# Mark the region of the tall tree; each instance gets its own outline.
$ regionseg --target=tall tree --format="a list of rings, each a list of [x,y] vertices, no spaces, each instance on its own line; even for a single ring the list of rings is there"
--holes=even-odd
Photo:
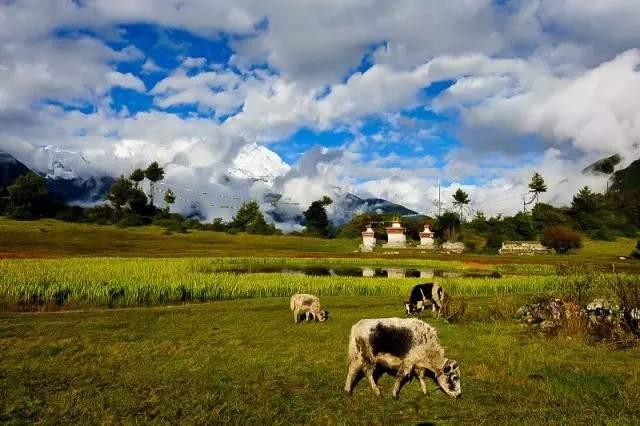
[[[135,188],[138,188],[140,183],[144,180],[145,176],[145,171],[139,168],[137,168],[131,173],[130,178],[130,180],[134,182]]]
[[[112,185],[109,192],[108,197],[109,200],[117,212],[120,212],[123,206],[127,204],[130,200],[132,195],[133,186],[132,182],[128,179],[121,175]]]
[[[587,186],[584,186],[573,198],[571,208],[576,213],[593,213],[605,208],[605,199],[601,194],[595,193]]]
[[[241,231],[246,231],[250,224],[256,221],[259,216],[263,216],[256,201],[252,200],[242,204],[237,213],[232,219],[229,227]]]
[[[302,212],[305,219],[305,224],[307,233],[318,236],[328,237],[330,233],[330,224],[325,206],[327,206],[333,203],[332,199],[323,195],[322,199],[312,202],[306,211]]]
[[[459,214],[461,221],[463,218],[463,211],[464,207],[470,203],[470,199],[467,193],[460,188],[453,194],[454,203],[453,203],[459,210]]]
[[[256,234],[272,234],[276,232],[276,230],[274,226],[266,222],[257,202],[253,200],[246,202],[241,206],[229,225],[229,229]],[[220,220],[219,224],[223,230],[225,227]]]
[[[156,182],[161,181],[164,177],[164,169],[160,167],[158,163],[154,161],[155,162],[151,163],[145,171],[145,176],[150,182],[150,194],[149,196],[151,205],[155,204],[154,203],[154,199],[155,187]]]
[[[40,176],[33,172],[29,172],[18,177],[13,184],[7,188],[10,200],[10,213],[14,218],[27,219],[38,217],[43,213],[48,194],[44,179]]]
[[[176,197],[172,190],[170,188],[165,192],[164,196],[164,200],[166,207],[167,212],[169,211],[170,207],[170,205],[172,205],[175,203]]]
[[[528,191],[534,195],[529,203],[534,201],[537,203],[539,199],[539,194],[547,191],[547,186],[542,176],[537,172],[535,172],[528,186],[529,186],[530,191]]]

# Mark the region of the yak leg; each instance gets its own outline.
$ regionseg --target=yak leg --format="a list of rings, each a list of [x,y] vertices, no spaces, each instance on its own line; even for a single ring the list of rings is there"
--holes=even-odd
[[[345,391],[349,394],[351,394],[354,381],[356,379],[357,375],[362,369],[362,361],[358,359],[350,361],[348,368],[348,372],[345,385]]]
[[[378,387],[373,376],[373,374],[375,366],[373,365],[369,365],[367,366],[363,366],[364,373],[366,377],[369,382],[371,388],[376,395],[376,396],[380,397],[381,395],[380,389]]]
[[[408,377],[411,373],[412,369],[412,366],[407,367],[402,365],[398,370],[396,375],[396,379],[392,393],[392,398],[397,399],[401,387],[403,383]]]
[[[425,369],[420,369],[417,371],[417,375],[423,394],[427,395],[427,385],[425,379]]]
[[[294,323],[296,323],[298,322],[299,314],[299,310],[298,308],[294,308],[293,314],[294,316]]]

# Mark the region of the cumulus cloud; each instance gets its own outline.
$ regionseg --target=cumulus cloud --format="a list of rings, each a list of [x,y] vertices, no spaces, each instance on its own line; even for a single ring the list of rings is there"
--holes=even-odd
[[[281,0],[170,0],[166,1],[74,0],[26,1],[0,3],[0,147],[33,164],[42,144],[84,153],[90,161],[87,173],[119,174],[157,159],[167,166],[167,178],[173,185],[196,186],[200,192],[241,193],[246,197],[258,197],[268,189],[256,183],[226,180],[225,171],[243,148],[251,144],[278,142],[305,128],[320,132],[339,129],[352,134],[352,139],[336,149],[312,148],[273,187],[304,205],[326,194],[339,196],[347,191],[389,199],[421,211],[432,211],[435,185],[440,178],[447,197],[461,185],[470,191],[478,209],[489,211],[514,211],[533,171],[541,171],[551,184],[546,200],[561,204],[583,183],[602,187],[602,178],[580,176],[577,172],[598,157],[621,152],[628,161],[637,158],[640,135],[640,97],[640,42],[638,1],[516,0],[509,2],[462,0],[443,2],[435,0],[290,2]],[[162,69],[147,52],[130,45],[121,25],[147,23],[157,30],[178,29],[229,46],[233,54],[227,63],[212,64],[199,53],[182,52],[183,44],[175,43],[175,69]],[[153,105],[146,110],[130,113],[125,101],[114,102],[113,87],[128,89]],[[434,98],[426,88],[444,80],[452,83]],[[445,151],[432,152],[444,139],[449,141]],[[213,207],[209,216],[232,213]],[[207,205],[206,196],[194,201]],[[426,120],[415,115],[437,116]]]

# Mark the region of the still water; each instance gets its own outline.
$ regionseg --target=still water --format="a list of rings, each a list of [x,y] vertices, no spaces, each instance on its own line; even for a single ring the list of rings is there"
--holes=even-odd
[[[427,278],[439,277],[452,278],[459,277],[482,278],[500,278],[499,272],[475,271],[455,271],[424,269],[402,268],[381,268],[359,267],[329,267],[319,266],[297,267],[259,266],[257,267],[247,267],[227,269],[225,271],[239,274],[254,273],[283,273],[316,276],[334,276],[357,277],[386,278]]]

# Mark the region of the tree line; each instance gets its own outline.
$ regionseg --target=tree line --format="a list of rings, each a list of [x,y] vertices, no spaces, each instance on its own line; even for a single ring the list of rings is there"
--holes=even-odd
[[[540,201],[540,195],[548,191],[548,187],[540,173],[535,173],[531,178],[528,195],[523,201],[523,210],[511,216],[497,215],[489,218],[479,210],[470,218],[465,217],[465,211],[472,200],[461,187],[452,196],[453,209],[433,217],[427,216],[407,217],[401,218],[401,223],[405,227],[408,238],[417,241],[425,223],[430,224],[438,241],[463,241],[469,251],[480,253],[495,253],[501,248],[504,241],[519,241],[538,240],[560,252],[564,252],[581,247],[581,233],[593,239],[611,241],[618,237],[636,238],[639,234],[640,226],[640,193],[637,189],[629,190],[608,191],[603,194],[595,192],[587,186],[583,187],[574,195],[570,207],[555,207]],[[385,222],[389,222],[394,215],[363,214],[354,217],[350,222],[337,229],[336,238],[357,238],[367,223],[372,223],[378,239],[386,239]],[[640,258],[640,245],[635,253]]]
[[[45,179],[34,172],[29,172],[20,176],[4,190],[0,189],[0,215],[7,215],[18,220],[28,220],[46,217],[67,221],[113,225],[124,227],[148,225],[152,224],[165,227],[168,231],[185,232],[189,229],[211,230],[233,234],[243,232],[254,234],[270,235],[281,233],[273,224],[267,222],[257,202],[253,200],[244,202],[230,221],[225,221],[221,218],[216,218],[210,223],[202,223],[194,218],[188,218],[170,211],[176,200],[176,194],[169,188],[164,193],[163,200],[164,208],[158,208],[153,201],[158,183],[164,179],[165,171],[157,162],[153,162],[145,169],[136,168],[129,176],[121,175],[111,186],[106,196],[107,203],[102,203],[92,207],[69,206],[52,196],[47,189]],[[327,238],[332,236],[333,227],[328,218],[326,207],[333,202],[326,196],[321,199],[313,202],[303,214],[305,228],[297,234]],[[141,185],[146,179],[149,183],[149,192],[145,193]],[[3,192],[7,193],[5,197],[1,196]]]
[[[548,188],[542,176],[535,172],[529,184],[529,197],[523,201],[523,207],[534,205],[525,211],[509,216],[486,217],[480,210],[470,219],[464,214],[471,201],[470,195],[460,188],[451,196],[454,209],[433,217],[423,216],[401,219],[410,239],[418,240],[425,223],[431,223],[437,239],[444,241],[463,241],[470,251],[496,253],[504,241],[543,240],[553,246],[556,240],[562,240],[557,246],[560,251],[580,246],[580,232],[598,240],[612,240],[619,236],[636,237],[640,228],[640,192],[636,189],[598,193],[585,186],[574,197],[569,207],[555,207],[540,201],[540,197]],[[202,223],[194,218],[188,218],[170,211],[177,198],[171,189],[165,190],[162,209],[153,204],[156,187],[164,178],[164,169],[155,161],[145,169],[136,169],[127,177],[121,176],[113,183],[106,197],[109,202],[90,207],[68,206],[52,197],[47,190],[44,178],[32,172],[19,176],[15,182],[3,191],[7,196],[0,198],[0,213],[19,219],[50,217],[68,221],[125,226],[139,226],[153,224],[166,227],[170,231],[184,232],[190,228],[234,233],[243,232],[268,235],[280,233],[265,217],[256,201],[246,201],[229,222],[217,217],[210,223]],[[328,238],[358,238],[365,225],[373,222],[379,239],[387,238],[383,223],[392,220],[393,215],[364,214],[355,216],[348,223],[335,227],[328,218],[327,207],[334,202],[326,196],[311,203],[303,213],[301,230],[291,234]],[[141,183],[147,179],[150,192],[144,193]]]

